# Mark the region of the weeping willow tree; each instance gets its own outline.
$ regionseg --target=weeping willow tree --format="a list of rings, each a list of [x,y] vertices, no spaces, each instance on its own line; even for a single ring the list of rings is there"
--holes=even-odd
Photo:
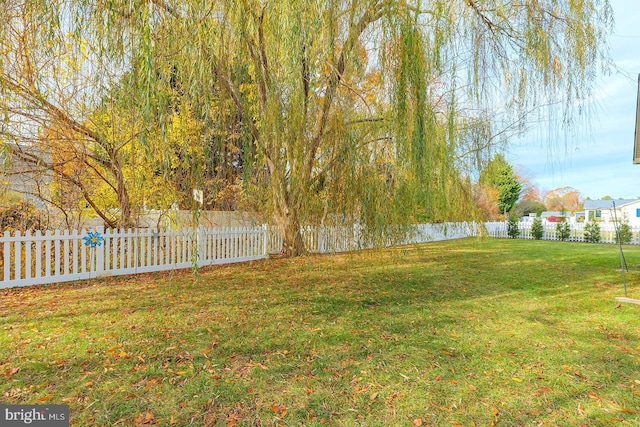
[[[275,220],[283,235],[285,255],[297,255],[305,252],[300,226],[312,224],[357,223],[374,236],[424,217],[435,222],[471,215],[472,204],[463,154],[481,158],[480,152],[490,148],[500,126],[518,127],[540,106],[555,105],[560,126],[571,126],[587,104],[598,68],[606,57],[606,37],[613,23],[607,0],[525,1],[495,0],[214,0],[109,0],[30,1],[43,28],[63,20],[71,33],[93,47],[87,60],[103,64],[113,79],[96,87],[125,86],[130,106],[144,117],[138,144],[150,150],[149,134],[163,129],[176,103],[187,102],[214,137],[197,142],[215,149],[233,139],[234,159],[225,161],[237,169],[241,189],[256,210]],[[0,60],[0,86],[5,94],[15,89],[6,83],[7,62]],[[193,163],[191,182],[202,182],[208,166]],[[42,31],[43,43],[58,43]],[[500,123],[485,119],[501,112]],[[95,80],[104,79],[104,73],[96,73]]]

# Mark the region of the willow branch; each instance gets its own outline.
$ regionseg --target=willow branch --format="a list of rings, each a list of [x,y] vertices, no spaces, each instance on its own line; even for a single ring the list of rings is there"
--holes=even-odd
[[[381,8],[368,8],[361,17],[356,26],[352,28],[344,44],[335,67],[333,68],[326,87],[324,99],[316,130],[310,144],[307,154],[305,169],[307,176],[311,172],[315,156],[325,132],[329,114],[334,101],[338,86],[343,77],[346,66],[347,57],[352,51],[357,40],[365,30],[371,23],[375,22],[383,16],[383,12]]]

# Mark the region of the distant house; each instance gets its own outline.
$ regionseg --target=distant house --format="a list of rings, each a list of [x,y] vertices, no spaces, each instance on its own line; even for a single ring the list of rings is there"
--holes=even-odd
[[[572,213],[567,211],[563,212],[559,211],[545,211],[541,213],[540,217],[541,217],[543,221],[552,222],[558,222],[563,218],[568,221],[570,221]]]
[[[540,213],[540,217],[543,222],[558,222],[562,220],[562,218],[569,222],[573,222],[574,218],[571,212],[565,211],[566,212],[554,211],[544,211]],[[521,221],[526,222],[532,222],[538,215],[535,213],[530,213],[529,215],[522,218],[521,217]],[[584,216],[584,211],[580,214]]]
[[[613,222],[617,219],[619,222],[624,220],[628,221],[629,225],[640,225],[640,199],[620,199],[618,200],[586,200],[584,203],[584,213],[586,221],[593,220],[599,221],[607,223]]]
[[[45,151],[35,146],[22,146],[5,142],[4,150],[0,155],[0,183],[5,189],[19,193],[27,200],[31,201],[38,209],[42,209],[46,206],[38,196],[53,180],[53,173],[46,168],[38,164],[33,164],[25,160],[39,158],[49,161],[51,156]]]

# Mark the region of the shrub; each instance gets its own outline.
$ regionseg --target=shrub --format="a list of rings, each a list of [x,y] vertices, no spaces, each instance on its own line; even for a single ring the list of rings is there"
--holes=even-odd
[[[617,232],[617,237],[616,241],[617,243],[628,244],[632,241],[633,235],[630,227],[628,223],[624,222],[623,223],[619,225]]]
[[[531,230],[531,233],[534,238],[534,239],[538,240],[542,239],[544,232],[542,221],[540,217],[536,217],[533,222]]]
[[[558,237],[561,241],[565,241],[569,238],[571,233],[571,229],[569,225],[566,221],[561,221],[556,224],[556,230]]]
[[[593,221],[590,221],[584,225],[584,241],[591,243],[596,243],[600,241],[601,237],[601,233],[600,228],[597,222]]]
[[[518,227],[518,219],[515,215],[511,215],[509,219],[507,225],[507,232],[508,236],[512,238],[516,238],[520,235],[520,231]]]
[[[633,233],[629,225],[628,216],[626,213],[623,213],[620,223],[616,225],[616,243],[627,244],[631,243],[633,237]]]

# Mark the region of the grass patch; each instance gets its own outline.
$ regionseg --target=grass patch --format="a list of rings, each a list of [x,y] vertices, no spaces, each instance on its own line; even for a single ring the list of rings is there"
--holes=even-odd
[[[616,246],[537,241],[468,239],[361,253],[276,260],[205,269],[196,276],[187,273],[153,274],[0,291],[0,398],[4,404],[70,404],[72,425],[334,425],[347,426],[476,425],[638,425],[640,421],[640,305],[619,305],[613,298],[623,294]],[[640,297],[640,275],[627,274],[630,296]],[[640,262],[640,248],[630,247],[625,250],[630,265]]]

